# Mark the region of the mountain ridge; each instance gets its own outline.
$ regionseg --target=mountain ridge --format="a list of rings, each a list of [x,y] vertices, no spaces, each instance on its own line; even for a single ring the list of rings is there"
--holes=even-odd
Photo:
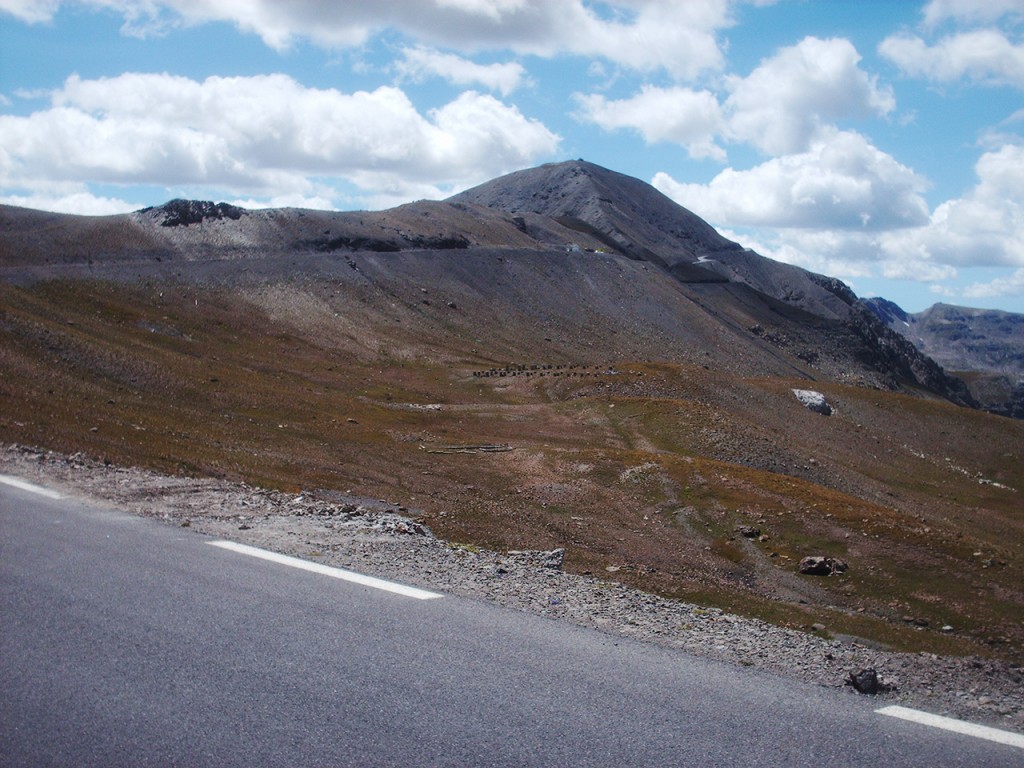
[[[955,372],[967,382],[973,396],[987,411],[1018,418],[1024,417],[1024,315],[997,310],[988,310],[937,303],[919,313],[908,313],[893,302],[879,298],[865,299],[865,304],[889,327],[909,340],[920,350],[948,370]]]
[[[0,208],[0,263],[11,278],[45,277],[51,269],[97,269],[107,264],[115,275],[117,266],[229,261],[277,258],[309,266],[324,254],[504,251],[519,249],[561,258],[574,251],[586,255],[604,253],[653,266],[682,287],[687,314],[698,308],[714,323],[727,322],[750,342],[783,351],[830,376],[860,375],[880,386],[930,392],[961,405],[977,405],[962,381],[946,375],[939,366],[862,306],[853,292],[839,280],[768,259],[723,237],[706,222],[640,180],[579,160],[545,165],[508,174],[442,201],[419,201],[384,211],[334,212],[293,209],[244,210],[221,202],[175,200],[128,214],[104,217],[65,217]],[[743,295],[736,286],[744,286],[762,298]]]

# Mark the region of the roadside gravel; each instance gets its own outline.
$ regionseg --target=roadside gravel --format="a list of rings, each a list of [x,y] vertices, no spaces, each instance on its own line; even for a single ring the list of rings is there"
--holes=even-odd
[[[850,640],[830,639],[644,593],[607,580],[562,572],[559,552],[496,552],[445,543],[416,521],[414,513],[388,501],[348,497],[330,493],[292,495],[219,480],[167,476],[141,469],[109,466],[78,454],[66,456],[17,445],[0,446],[0,473],[17,476],[90,501],[107,504],[209,536],[222,538],[451,594],[483,600],[702,656],[752,667],[818,685],[840,688],[859,696],[845,683],[850,673],[871,667],[892,690],[878,695],[879,706],[896,703],[1012,730],[1024,731],[1024,669],[1008,663],[979,658],[955,658],[887,652]]]

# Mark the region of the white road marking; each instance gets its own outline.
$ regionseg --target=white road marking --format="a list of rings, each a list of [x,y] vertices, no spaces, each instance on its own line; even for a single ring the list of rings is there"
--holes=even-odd
[[[980,725],[899,706],[889,706],[876,710],[876,713],[894,717],[983,739],[1024,749],[1024,735],[1008,731]]]
[[[62,495],[57,492],[20,479],[16,477],[4,475],[0,475],[0,483],[38,494],[53,499],[61,499]]]
[[[221,548],[304,570],[421,600],[440,598],[442,594],[400,584],[346,570],[308,561],[229,541],[211,541],[210,544]]]

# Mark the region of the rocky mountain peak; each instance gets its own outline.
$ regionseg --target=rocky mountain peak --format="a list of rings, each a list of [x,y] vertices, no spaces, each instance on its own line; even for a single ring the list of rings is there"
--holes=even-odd
[[[513,213],[530,212],[552,217],[568,225],[583,225],[600,233],[612,248],[631,258],[653,262],[670,268],[680,264],[690,264],[719,252],[742,250],[741,246],[723,237],[701,218],[677,204],[645,182],[580,159],[541,166],[508,174],[456,195],[452,200],[472,203]],[[699,276],[714,281],[715,276],[700,269]]]

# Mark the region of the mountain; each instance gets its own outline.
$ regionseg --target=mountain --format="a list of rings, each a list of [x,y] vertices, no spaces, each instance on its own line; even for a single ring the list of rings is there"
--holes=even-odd
[[[208,478],[229,478],[312,498],[390,499],[471,558],[478,550],[565,550],[565,568],[797,626],[826,625],[831,632],[916,651],[996,654],[1024,661],[1024,524],[1019,513],[1024,477],[1024,422],[970,409],[970,392],[837,280],[771,261],[724,239],[705,223],[640,181],[573,161],[522,171],[443,201],[422,201],[385,211],[248,210],[212,201],[180,200],[119,216],[69,216],[0,205],[0,417],[1,461],[21,444],[63,453],[70,473],[87,471],[73,456]],[[212,507],[206,514],[258,530],[264,526],[301,535],[312,552],[332,551],[332,522],[286,504],[268,519],[243,508]],[[796,572],[806,555],[843,559],[849,571],[826,579]]]
[[[1000,311],[960,307],[939,303],[919,313],[908,313],[892,302],[874,297],[865,302],[885,324],[910,340],[925,354],[967,382],[973,396],[986,410],[1024,419],[1024,315]]]
[[[530,212],[550,217],[570,228],[598,236],[611,247],[629,258],[652,263],[716,304],[723,300],[723,282],[732,292],[740,284],[771,300],[807,314],[795,321],[802,331],[821,322],[807,318],[809,314],[827,322],[827,337],[804,343],[797,356],[823,363],[839,348],[886,376],[887,386],[923,387],[959,404],[977,405],[962,382],[950,376],[885,323],[840,280],[771,260],[724,238],[707,223],[644,182],[581,160],[546,165],[506,175],[454,196],[450,201],[467,202],[512,213]],[[802,335],[793,328],[774,328],[786,311],[776,306],[764,317],[773,328],[765,333],[761,323],[754,323],[768,340],[780,340]],[[850,357],[831,362],[850,365]]]
[[[326,254],[462,252],[456,271],[449,262],[414,260],[441,282],[458,276],[477,294],[492,292],[493,269],[464,269],[478,257],[512,251],[536,255],[560,252],[584,269],[555,286],[534,271],[516,278],[525,299],[509,312],[531,304],[568,330],[589,316],[594,327],[580,333],[649,360],[710,355],[724,368],[776,375],[783,371],[935,395],[959,404],[975,405],[969,390],[882,322],[840,281],[767,259],[722,237],[711,226],[642,181],[579,160],[512,173],[440,202],[423,201],[380,212],[332,212],[279,209],[253,211],[211,202],[178,200],[118,217],[73,217],[7,208],[0,215],[0,263],[9,280],[29,280],[54,274],[118,277],[151,273],[200,276],[205,271],[224,273],[233,261],[247,262],[245,269],[274,273],[298,267],[324,269]],[[587,276],[592,286],[599,268],[620,257],[671,280],[671,296],[663,284],[623,305],[609,302],[622,289],[616,285],[582,293],[572,289],[572,280]],[[618,325],[635,326],[636,334],[618,334]]]
[[[630,258],[653,262],[686,283],[739,282],[789,304],[827,318],[847,318],[853,294],[837,281],[764,258],[721,236],[712,226],[644,182],[581,160],[550,164],[513,173],[485,183],[450,199],[515,213],[532,212],[552,218],[569,227],[602,237],[609,246]]]

